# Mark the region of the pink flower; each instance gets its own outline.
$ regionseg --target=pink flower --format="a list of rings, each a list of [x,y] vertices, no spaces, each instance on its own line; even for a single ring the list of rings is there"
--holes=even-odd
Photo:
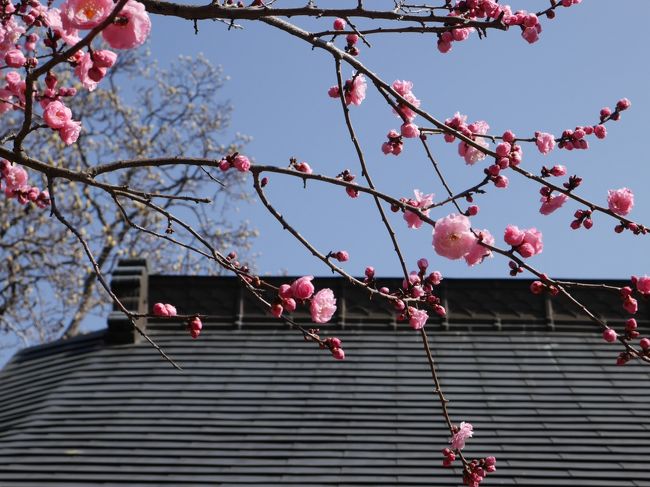
[[[77,62],[77,66],[75,68],[75,74],[87,90],[91,92],[97,87],[98,81],[102,79],[105,74],[106,70],[105,68],[95,68],[90,53],[85,53],[81,59]]]
[[[462,450],[465,445],[465,441],[473,436],[473,428],[472,424],[465,422],[461,422],[460,426],[457,432],[453,436],[450,440],[450,443],[453,449]]]
[[[2,171],[6,186],[5,191],[9,193],[12,193],[25,185],[27,181],[28,177],[27,172],[22,167],[15,165],[10,165],[3,159],[4,167]]]
[[[409,319],[409,323],[412,329],[417,330],[422,329],[425,325],[428,318],[428,313],[424,310],[420,310],[416,308],[409,306],[408,309],[410,317]]]
[[[561,207],[567,201],[568,197],[564,194],[560,194],[552,197],[543,197],[539,200],[543,203],[542,204],[539,210],[541,214],[546,215],[550,214]]]
[[[43,116],[45,121],[50,128],[57,130],[65,126],[72,118],[72,111],[61,102],[57,100],[48,104],[44,111]]]
[[[332,257],[341,262],[347,262],[349,259],[349,254],[346,250],[343,250],[332,253]]]
[[[401,135],[406,138],[414,138],[419,136],[419,130],[418,126],[414,124],[409,122],[410,123],[404,123],[401,127]]]
[[[475,237],[470,230],[470,222],[468,218],[463,215],[452,214],[438,220],[435,225],[433,236],[433,242],[434,250],[440,255],[452,259],[460,259],[470,252],[475,241]]]
[[[334,21],[333,26],[334,30],[340,31],[344,30],[346,26],[346,22],[344,19],[340,18],[336,18]]]
[[[359,106],[365,98],[367,86],[365,77],[362,73],[352,78],[354,80],[347,80],[345,84],[345,102],[347,106],[351,104]]]
[[[247,172],[250,168],[251,164],[249,159],[245,156],[241,155],[237,155],[233,160],[233,164],[236,169],[241,172]]]
[[[471,165],[486,158],[486,154],[479,149],[469,145],[461,141],[458,147],[459,155],[465,159],[466,164]],[[489,129],[489,125],[484,121],[476,121],[467,127],[474,136],[479,135],[483,135],[487,133]],[[486,149],[490,146],[483,137],[475,137],[474,139],[475,143]]]
[[[402,96],[412,92],[413,84],[411,81],[401,80],[397,80],[393,82],[392,87],[394,90]]]
[[[312,320],[316,323],[325,323],[329,321],[336,311],[336,300],[333,291],[329,287],[321,290],[312,297],[310,309]]]
[[[291,286],[287,284],[283,284],[279,286],[278,294],[281,298],[286,299],[292,298],[293,296],[291,288]]]
[[[289,298],[283,301],[283,306],[286,311],[290,313],[294,312],[297,306],[296,302],[293,298]]]
[[[72,120],[68,120],[64,126],[59,129],[59,135],[65,144],[69,145],[77,141],[81,130],[81,122]]]
[[[105,28],[102,33],[104,39],[113,49],[129,49],[140,46],[144,43],[150,32],[151,28],[151,22],[143,4],[134,0],[129,0],[125,5],[117,16],[114,22]]]
[[[313,276],[304,276],[294,281],[291,285],[291,292],[293,296],[297,299],[304,300],[310,298],[314,292],[314,287],[311,281],[313,280]]]
[[[203,326],[201,321],[199,317],[193,317],[188,323],[187,328],[192,338],[195,339],[199,336]]]
[[[475,238],[469,251],[464,257],[468,266],[473,266],[482,262],[486,258],[492,256],[492,252],[480,243],[478,238]],[[478,232],[481,237],[481,241],[489,245],[494,245],[495,241],[493,237],[488,230],[483,230]]]
[[[110,0],[67,0],[61,6],[61,17],[64,27],[69,28],[85,30],[92,29],[98,25],[110,14],[114,7],[114,3]]]
[[[524,236],[524,232],[520,230],[517,226],[512,225],[508,225],[505,230],[504,241],[509,245],[515,247],[521,245],[523,242]]]
[[[627,188],[620,188],[622,189],[608,191],[608,205],[610,210],[616,214],[624,216],[630,213],[634,205],[634,194]]]
[[[338,86],[333,86],[328,89],[328,96],[331,98],[337,98],[340,96],[340,92]]]
[[[522,244],[517,250],[523,257],[527,258],[537,254],[541,253],[543,249],[542,234],[536,228],[532,228],[524,231],[524,239]]]
[[[117,54],[109,50],[101,50],[93,52],[93,60],[96,67],[101,68],[108,68],[112,67],[115,63],[117,59]]]
[[[642,277],[636,278],[636,287],[638,292],[645,295],[650,295],[650,277],[649,277],[645,275]]]
[[[638,303],[636,299],[631,297],[632,296],[628,296],[624,299],[623,303],[623,307],[627,312],[631,314],[635,314],[638,310]]]
[[[433,203],[433,194],[422,194],[418,189],[414,190],[415,200],[409,200],[408,203],[419,208],[425,208]],[[406,210],[402,216],[407,223],[408,228],[412,228],[419,229],[423,223],[419,216],[411,211]],[[430,209],[425,210],[421,210],[424,215],[429,216]]]
[[[26,59],[23,53],[18,49],[11,49],[6,52],[4,59],[7,66],[15,68],[19,68],[25,65]]]
[[[332,356],[337,360],[344,360],[345,358],[345,353],[343,349],[338,347],[336,347],[331,349]]]
[[[50,8],[43,17],[46,25],[50,27],[54,33],[60,36],[63,41],[68,45],[73,45],[80,41],[81,39],[78,34],[78,30],[72,27],[66,19],[66,27],[64,28],[60,10],[57,8]]]
[[[295,164],[295,169],[300,172],[307,174],[312,174],[312,170],[308,163],[304,162],[300,162],[300,163]]]
[[[603,332],[603,339],[607,342],[611,343],[617,340],[617,334],[614,329],[608,328]]]
[[[404,81],[396,80],[392,85],[393,89],[409,103],[415,107],[419,107],[421,102],[415,96],[412,92],[413,83],[409,81]],[[399,102],[397,108],[392,111],[398,116],[405,119],[410,122],[416,117],[416,113],[402,102]],[[408,136],[403,133],[406,138]]]
[[[152,311],[155,316],[165,317],[176,316],[177,312],[176,308],[172,305],[163,303],[155,303]]]
[[[551,134],[542,132],[538,132],[536,135],[536,144],[539,151],[544,155],[549,153],[555,146],[555,137]]]

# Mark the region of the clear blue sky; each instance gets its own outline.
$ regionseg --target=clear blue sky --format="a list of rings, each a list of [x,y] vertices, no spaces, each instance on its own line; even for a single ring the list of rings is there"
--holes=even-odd
[[[628,186],[636,193],[636,205],[631,217],[650,224],[650,196],[644,191],[650,178],[647,143],[650,107],[646,20],[650,15],[648,0],[623,1],[614,12],[603,1],[586,0],[578,6],[559,9],[555,21],[544,20],[540,42],[529,46],[514,29],[454,44],[452,53],[440,55],[432,38],[424,35],[374,37],[372,50],[362,46],[360,60],[386,80],[405,79],[414,81],[414,92],[422,101],[422,106],[440,120],[459,110],[472,120],[486,119],[495,134],[510,128],[519,135],[531,135],[536,130],[559,134],[564,129],[595,122],[601,106],[613,106],[620,97],[628,97],[633,105],[620,122],[608,124],[608,137],[602,141],[592,138],[590,151],[555,151],[544,157],[531,145],[525,146],[524,166],[536,173],[542,165],[562,164],[585,179],[579,193],[604,205],[607,189]],[[242,22],[244,29],[228,31],[222,23],[202,22],[195,37],[191,23],[154,17],[151,47],[163,64],[178,55],[202,52],[215,63],[223,65],[231,79],[222,93],[235,105],[232,129],[254,137],[245,152],[260,163],[286,165],[292,155],[309,163],[316,172],[334,175],[346,167],[359,174],[358,164],[344,127],[338,103],[326,97],[327,88],[336,82],[330,56],[268,26]],[[572,213],[580,207],[571,202],[551,216],[539,215],[538,187],[511,174],[509,190],[493,190],[477,200],[482,212],[471,220],[476,228],[488,228],[500,243],[504,227],[509,223],[542,230],[546,250],[529,262],[554,276],[595,277],[623,277],[650,272],[649,238],[613,234],[614,220],[599,214],[591,231],[569,229]],[[347,249],[352,257],[345,267],[357,275],[368,265],[374,265],[381,275],[398,275],[399,267],[370,198],[348,199],[341,189],[311,183],[306,192],[299,181],[272,176],[268,194],[283,214],[322,250]],[[376,93],[369,89],[367,99],[351,110],[377,186],[398,196],[410,196],[414,188],[443,197],[443,192],[417,142],[407,141],[401,157],[385,156],[378,150],[389,129],[398,127],[398,121]],[[255,246],[261,273],[324,274],[330,272],[290,238],[259,203],[243,205],[234,217],[248,219],[262,232]],[[410,265],[423,256],[449,277],[506,277],[507,261],[497,257],[471,269],[462,262],[437,257],[432,250],[430,229],[408,230],[398,214],[392,219]],[[431,146],[453,187],[457,190],[479,181],[484,165],[467,166],[455,153],[456,147],[437,140]],[[514,8],[534,8],[547,2],[512,2]],[[451,211],[443,209],[431,215],[437,219]],[[331,20],[322,20],[320,30],[329,27]]]

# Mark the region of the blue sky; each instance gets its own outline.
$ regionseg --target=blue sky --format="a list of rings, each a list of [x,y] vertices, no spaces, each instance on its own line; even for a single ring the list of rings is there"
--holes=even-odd
[[[596,122],[600,108],[628,96],[633,106],[617,123],[610,123],[606,140],[590,140],[590,151],[555,151],[544,157],[531,145],[524,146],[524,166],[535,173],[544,165],[562,164],[585,179],[578,193],[605,205],[607,189],[628,186],[636,193],[636,205],[630,217],[648,223],[650,198],[644,190],[650,175],[646,143],[649,126],[646,114],[650,111],[649,76],[645,19],[650,15],[650,1],[625,1],[617,12],[630,12],[623,28],[603,2],[586,1],[575,7],[559,9],[555,20],[544,19],[540,42],[529,46],[516,31],[492,32],[483,41],[473,36],[444,56],[437,51],[433,37],[423,35],[374,37],[372,50],[362,45],[361,61],[388,81],[410,79],[424,108],[441,120],[460,110],[471,120],[486,120],[495,134],[511,128],[517,135],[531,135],[537,130],[560,134],[563,129]],[[243,21],[243,29],[227,30],[223,23],[201,22],[196,36],[190,22],[153,17],[152,53],[164,64],[178,55],[202,52],[216,64],[221,64],[231,79],[222,93],[235,107],[232,129],[254,137],[245,152],[259,163],[285,165],[292,156],[309,163],[315,171],[334,176],[346,167],[359,174],[358,164],[342,120],[339,104],[326,96],[327,88],[335,83],[333,63],[329,55],[268,26]],[[603,215],[596,216],[592,230],[570,230],[571,214],[580,207],[570,202],[551,216],[539,215],[538,186],[511,174],[509,190],[493,190],[477,200],[482,212],[471,220],[476,228],[488,228],[500,243],[503,230],[508,223],[541,229],[546,249],[529,263],[555,276],[590,277],[623,277],[650,272],[647,238],[613,232],[614,221]],[[272,175],[267,194],[284,216],[322,251],[347,249],[352,257],[345,267],[354,274],[361,274],[366,265],[373,265],[381,275],[398,275],[399,267],[371,198],[348,199],[341,189],[312,184],[304,191],[301,182]],[[415,188],[442,197],[443,191],[416,141],[408,141],[400,157],[385,156],[378,150],[388,130],[399,126],[397,118],[370,87],[365,102],[351,111],[377,187],[398,196],[409,196]],[[241,206],[233,218],[247,219],[262,232],[255,246],[261,273],[324,274],[330,272],[287,234],[258,202]],[[449,277],[506,277],[508,263],[499,256],[470,269],[462,261],[449,261],[433,254],[430,229],[408,230],[398,213],[392,220],[410,266],[422,256]],[[451,144],[432,139],[431,146],[453,188],[460,190],[480,180],[484,165],[466,166]],[[547,2],[512,2],[513,7],[532,9]],[[431,214],[436,219],[452,211],[446,208]],[[317,30],[329,28],[331,20],[321,20]]]

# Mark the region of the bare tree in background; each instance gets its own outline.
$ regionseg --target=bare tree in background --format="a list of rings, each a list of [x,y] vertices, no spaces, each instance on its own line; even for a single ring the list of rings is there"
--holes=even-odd
[[[238,150],[248,139],[243,135],[226,142],[224,133],[229,124],[232,106],[219,101],[220,89],[227,79],[222,70],[202,57],[178,59],[169,69],[160,69],[145,50],[126,51],[93,93],[81,89],[71,100],[70,107],[84,124],[84,130],[75,144],[68,148],[54,132],[25,144],[25,152],[53,164],[65,163],[67,168],[82,171],[90,167],[92,161],[119,158],[161,157],[180,154],[213,159]],[[29,204],[23,206],[8,198],[0,198],[0,211],[4,217],[0,229],[0,341],[3,347],[34,344],[77,334],[85,317],[108,303],[98,292],[96,276],[76,238],[46,211]],[[119,257],[147,257],[154,272],[183,273],[202,271],[214,274],[222,271],[220,267],[202,265],[196,254],[170,249],[170,243],[149,233],[129,231],[131,224],[166,232],[168,223],[161,214],[123,200],[119,205],[105,193],[91,196],[87,186],[70,181],[61,188],[57,203],[71,223],[87,237],[102,272],[110,272]],[[169,199],[160,204],[165,210],[182,213],[219,249],[241,248],[245,254],[256,232],[243,221],[234,226],[224,217],[226,207],[247,198],[242,174],[234,172],[211,174],[197,165],[177,168],[133,168],[110,177],[115,185],[134,185],[146,192],[178,195],[199,193],[214,200],[216,208],[181,200]],[[21,124],[20,111],[4,118],[6,131],[15,130]],[[127,82],[136,85],[127,93],[121,86]]]

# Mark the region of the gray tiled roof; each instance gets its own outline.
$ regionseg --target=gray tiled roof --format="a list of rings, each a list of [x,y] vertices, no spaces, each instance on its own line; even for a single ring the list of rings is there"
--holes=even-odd
[[[0,374],[0,486],[157,486],[405,486],[460,485],[460,472],[441,467],[441,452],[449,437],[439,413],[419,336],[401,325],[395,328],[390,321],[372,321],[372,315],[322,330],[342,338],[348,359],[340,363],[295,332],[256,318],[253,308],[237,328],[232,316],[206,323],[201,337],[193,342],[181,328],[151,322],[148,333],[185,368],[182,373],[170,367],[146,344],[106,344],[104,331],[20,352]],[[464,450],[469,457],[496,455],[498,469],[483,485],[650,487],[650,436],[649,367],[637,364],[615,367],[616,346],[604,343],[589,325],[573,323],[565,332],[547,330],[546,320],[539,317],[540,328],[535,331],[497,331],[493,320],[471,325],[432,324],[428,332],[454,422],[471,421],[476,431]],[[193,299],[207,307],[221,305],[239,292],[231,280],[195,280]],[[170,290],[161,276],[149,279],[151,302]],[[187,280],[171,292],[193,294]],[[498,286],[511,281],[483,281],[498,295]],[[207,305],[200,293],[213,293],[218,299]],[[193,304],[176,301],[181,308]]]

